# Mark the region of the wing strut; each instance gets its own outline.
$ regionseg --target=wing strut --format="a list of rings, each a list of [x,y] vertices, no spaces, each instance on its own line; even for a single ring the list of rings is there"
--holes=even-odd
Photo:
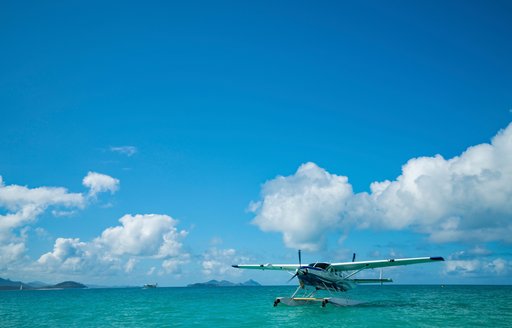
[[[352,273],[345,277],[345,279],[347,279],[363,270],[368,269],[365,267],[362,268]]]

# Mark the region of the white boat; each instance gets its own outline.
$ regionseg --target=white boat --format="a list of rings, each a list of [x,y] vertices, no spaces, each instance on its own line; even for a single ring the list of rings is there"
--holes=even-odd
[[[153,284],[145,284],[143,287],[144,289],[157,288],[158,283],[157,285],[157,283]]]

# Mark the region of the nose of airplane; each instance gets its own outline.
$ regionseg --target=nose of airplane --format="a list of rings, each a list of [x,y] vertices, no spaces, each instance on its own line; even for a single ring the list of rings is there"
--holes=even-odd
[[[307,267],[301,267],[297,270],[297,274],[300,275],[305,275],[309,272],[308,271]]]

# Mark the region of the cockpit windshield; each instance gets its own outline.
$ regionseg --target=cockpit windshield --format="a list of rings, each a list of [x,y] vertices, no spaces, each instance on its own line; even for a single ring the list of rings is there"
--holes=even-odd
[[[318,263],[313,263],[309,264],[309,266],[319,268],[326,270],[330,265],[330,263],[316,262]]]

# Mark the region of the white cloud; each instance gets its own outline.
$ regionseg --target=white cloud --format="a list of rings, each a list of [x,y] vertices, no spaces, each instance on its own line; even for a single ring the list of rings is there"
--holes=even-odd
[[[447,160],[440,156],[412,158],[402,168],[402,174],[394,181],[373,182],[370,187],[371,192],[354,194],[347,178],[332,174],[312,163],[303,164],[293,176],[279,177],[265,183],[262,188],[262,201],[250,202],[250,209],[257,214],[253,221],[261,230],[282,232],[285,246],[313,250],[321,247],[328,232],[351,228],[409,229],[426,234],[435,242],[471,241],[476,242],[499,241],[512,243],[512,123],[493,138],[491,144],[482,144],[469,148],[459,156]]]
[[[89,171],[86,177],[84,177],[82,182],[84,186],[90,189],[89,196],[94,197],[101,192],[105,192],[109,191],[113,194],[115,192],[119,189],[119,180],[112,177],[111,176]]]
[[[122,225],[114,227],[108,228],[104,230],[100,237],[96,238],[94,242],[108,248],[112,254],[119,255],[126,255],[149,256],[157,258],[165,258],[179,255],[182,247],[180,240],[188,235],[185,230],[178,231],[176,227],[177,221],[166,215],[147,214],[145,215],[124,215],[119,221]]]
[[[53,251],[42,255],[38,261],[42,270],[49,271],[87,272],[94,271],[98,272],[115,271],[131,272],[140,259],[163,259],[162,268],[169,273],[179,272],[178,266],[184,263],[188,260],[189,255],[182,250],[182,239],[188,235],[184,230],[178,231],[176,227],[177,221],[166,215],[146,214],[148,215],[125,215],[119,221],[121,225],[105,229],[101,235],[90,242],[83,242],[76,238],[58,238],[55,243]]]
[[[57,187],[42,187],[30,189],[28,187],[16,185],[10,185],[6,186],[2,184],[0,187],[0,202],[1,206],[6,208],[11,211],[15,212],[24,210],[28,208],[32,210],[44,209],[49,206],[58,205],[68,207],[82,207],[84,204],[84,200],[82,194],[78,193],[69,193],[65,188]]]
[[[500,275],[504,275],[508,273],[512,264],[512,263],[509,262],[500,258],[493,260],[489,265],[492,271],[496,272],[496,274]]]
[[[80,241],[79,238],[57,238],[55,242],[53,251],[45,254],[40,257],[38,261],[39,264],[49,267],[58,267],[64,271],[79,271],[83,269],[90,257],[90,253],[87,249],[88,245]]]
[[[13,185],[5,185],[0,175],[0,208],[5,208],[7,213],[0,215],[0,267],[22,258],[26,248],[25,243],[27,238],[22,234],[23,227],[35,222],[38,216],[42,214],[48,207],[55,207],[57,212],[62,211],[59,209],[71,209],[82,208],[86,205],[83,195],[79,193],[69,193],[65,188],[59,187],[49,187],[29,188],[25,186]]]
[[[44,254],[32,265],[34,270],[42,274],[47,273],[102,275],[114,273],[123,272],[133,264],[129,263],[131,259],[124,259],[113,256],[93,243],[86,242],[82,241],[78,238],[57,238],[52,251]]]
[[[182,273],[182,269],[185,264],[189,263],[190,259],[190,255],[186,253],[181,253],[179,256],[167,259],[162,262],[162,267],[163,271],[162,274],[178,274]]]
[[[491,254],[489,251],[485,252],[486,257],[481,256],[480,251],[474,252],[475,248],[469,251],[459,251],[450,255],[444,265],[443,273],[447,275],[452,275],[466,277],[478,277],[484,275],[503,276],[512,271],[512,262],[499,258],[490,259],[486,256]]]
[[[3,269],[3,266],[7,264],[12,263],[22,258],[26,250],[25,244],[25,240],[23,239],[16,240],[16,238],[12,238],[7,242],[4,240],[0,245],[0,269]]]
[[[115,152],[120,154],[125,155],[129,157],[137,153],[138,151],[138,149],[136,147],[132,146],[116,146],[118,147],[113,146],[111,148],[110,146],[110,151]]]
[[[483,266],[481,261],[475,259],[473,260],[455,260],[447,261],[445,265],[444,274],[455,274],[463,276],[475,275],[481,271]]]
[[[6,185],[0,175],[0,209],[6,209],[0,216],[0,269],[13,268],[14,265],[41,272],[88,274],[128,273],[133,271],[141,259],[162,260],[162,269],[160,273],[178,273],[181,266],[189,261],[190,255],[182,250],[182,241],[187,235],[188,231],[176,229],[178,222],[169,216],[152,214],[142,215],[126,215],[119,219],[120,225],[105,229],[101,235],[90,241],[83,241],[78,238],[56,238],[52,251],[45,253],[35,262],[31,264],[25,254],[27,247],[29,225],[34,223],[49,207],[53,207],[51,213],[55,216],[70,216],[88,203],[83,193],[70,193],[63,187],[47,187],[31,188],[15,185]],[[88,196],[92,197],[98,193],[108,191],[113,192],[118,189],[119,181],[109,176],[90,171],[83,180],[83,184],[90,189]],[[40,227],[33,230],[40,238],[49,238],[48,232]]]
[[[284,242],[288,247],[315,250],[319,248],[324,241],[325,232],[331,229],[337,229],[341,227],[342,213],[346,200],[352,196],[352,189],[346,177],[331,174],[313,163],[307,163],[300,166],[296,173],[292,176],[284,177],[280,176],[264,184],[262,188],[263,201],[256,203],[252,202],[250,208],[258,213],[252,222],[265,231],[274,231],[282,233]]]
[[[239,255],[236,250],[231,248],[225,249],[221,249],[213,247],[203,254],[201,263],[203,274],[207,276],[223,276],[227,274],[234,276],[240,275],[241,270],[232,269],[232,265],[236,263],[240,263],[248,261],[248,258],[243,256]]]
[[[359,226],[366,226],[397,229],[413,228],[418,231],[430,234],[430,239],[435,242],[466,241],[488,241],[499,240],[512,243],[512,222],[510,218],[512,211],[512,124],[499,133],[492,139],[492,144],[482,144],[469,148],[459,156],[446,160],[441,155],[411,159],[402,169],[402,175],[392,182],[372,183],[371,194],[363,193],[355,195],[346,211]]]

